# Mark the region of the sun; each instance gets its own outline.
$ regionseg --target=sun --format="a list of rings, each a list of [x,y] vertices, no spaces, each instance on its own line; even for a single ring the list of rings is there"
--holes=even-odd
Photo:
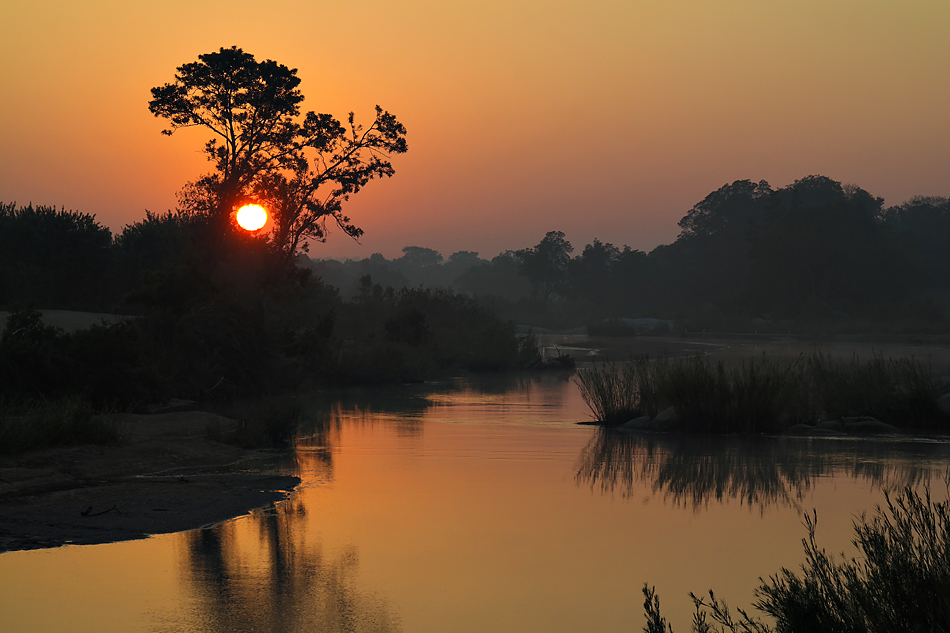
[[[255,231],[261,228],[267,222],[267,213],[265,209],[259,205],[253,204],[243,206],[238,211],[236,217],[238,224],[247,231]]]

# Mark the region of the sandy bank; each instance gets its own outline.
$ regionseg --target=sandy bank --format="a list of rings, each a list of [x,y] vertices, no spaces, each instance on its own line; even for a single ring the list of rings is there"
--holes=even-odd
[[[300,481],[295,477],[240,469],[251,459],[259,460],[265,454],[211,441],[203,436],[208,422],[216,421],[226,426],[235,422],[206,412],[183,412],[157,415],[117,415],[126,440],[122,445],[61,447],[0,458],[0,551],[51,547],[69,543],[88,544],[142,538],[148,535],[192,529],[238,516],[250,510],[283,499]]]

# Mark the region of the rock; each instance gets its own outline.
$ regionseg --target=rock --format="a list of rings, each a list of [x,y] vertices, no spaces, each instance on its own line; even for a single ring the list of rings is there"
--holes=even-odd
[[[648,428],[652,422],[651,418],[648,416],[640,416],[618,426],[617,428],[627,430],[644,430]]]
[[[870,435],[881,434],[896,434],[901,432],[898,428],[880,421],[875,418],[867,416],[861,416],[857,417],[847,417],[842,419],[843,426],[845,431],[850,434]]]
[[[829,420],[820,422],[813,427],[820,430],[840,432],[844,432],[844,425],[842,421],[838,420]]]
[[[935,403],[940,410],[946,415],[950,415],[950,392],[948,392],[939,397],[935,401]]]
[[[660,412],[656,416],[653,421],[656,422],[664,422],[675,421],[679,419],[674,407],[668,407],[668,408]]]
[[[783,432],[784,435],[802,436],[812,437],[835,436],[843,435],[841,431],[830,428],[819,428],[821,425],[812,426],[805,424],[797,424],[787,428]]]
[[[803,436],[807,436],[812,434],[814,427],[810,426],[806,424],[796,424],[787,428],[782,433],[786,435]]]

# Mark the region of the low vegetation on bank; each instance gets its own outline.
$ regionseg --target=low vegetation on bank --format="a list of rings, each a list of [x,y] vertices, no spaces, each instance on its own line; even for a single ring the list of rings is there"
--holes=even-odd
[[[889,633],[950,630],[950,501],[934,502],[927,490],[922,494],[909,488],[893,498],[886,494],[886,508],[878,507],[870,518],[862,516],[854,525],[854,544],[860,552],[860,558],[837,558],[819,547],[816,541],[817,514],[804,516],[808,537],[804,539],[805,561],[799,573],[785,569],[763,581],[756,591],[755,609],[774,620],[774,628],[740,609],[734,617],[726,604],[710,591],[707,599],[690,594],[695,606],[692,629],[693,633],[795,633],[805,631],[813,633]],[[662,615],[655,589],[645,585],[643,589],[646,620],[645,633],[672,633],[672,628]]]
[[[811,425],[828,420],[869,417],[897,427],[950,432],[950,415],[939,407],[938,400],[950,387],[925,363],[908,358],[886,359],[878,355],[863,361],[856,356],[844,361],[818,352],[790,361],[778,360],[763,356],[729,368],[721,361],[715,364],[701,356],[678,359],[639,357],[623,363],[603,364],[579,371],[575,379],[596,420],[608,426],[623,424],[636,419],[666,421],[665,425],[653,424],[651,429],[714,433],[777,433],[798,425]]]
[[[9,403],[0,403],[0,454],[16,453],[58,445],[81,444],[118,444],[122,439],[121,425],[113,419],[95,415],[90,405],[79,398],[65,398],[58,401],[34,403],[24,406],[19,406]]]

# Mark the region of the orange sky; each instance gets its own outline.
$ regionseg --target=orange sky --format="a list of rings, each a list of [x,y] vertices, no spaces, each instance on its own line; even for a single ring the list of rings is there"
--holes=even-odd
[[[409,153],[395,158],[396,177],[371,183],[345,210],[367,232],[359,245],[337,232],[311,256],[397,256],[404,245],[427,246],[448,255],[463,248],[485,256],[536,244],[548,230],[563,230],[578,249],[595,238],[646,250],[676,238],[678,219],[709,192],[735,179],[766,179],[775,187],[814,173],[857,184],[895,205],[914,195],[950,195],[950,4],[943,0],[874,1],[750,0],[601,0],[594,2],[546,0],[491,0],[463,5],[423,0],[167,1],[159,3],[2,0],[0,20],[0,201],[54,205],[91,213],[114,231],[152,211],[172,209],[178,188],[210,169],[200,152],[207,135],[187,129],[170,138],[158,134],[163,124],[148,112],[149,88],[171,81],[177,66],[228,45],[298,68],[307,109],[369,121],[376,103],[396,114],[408,127]]]

